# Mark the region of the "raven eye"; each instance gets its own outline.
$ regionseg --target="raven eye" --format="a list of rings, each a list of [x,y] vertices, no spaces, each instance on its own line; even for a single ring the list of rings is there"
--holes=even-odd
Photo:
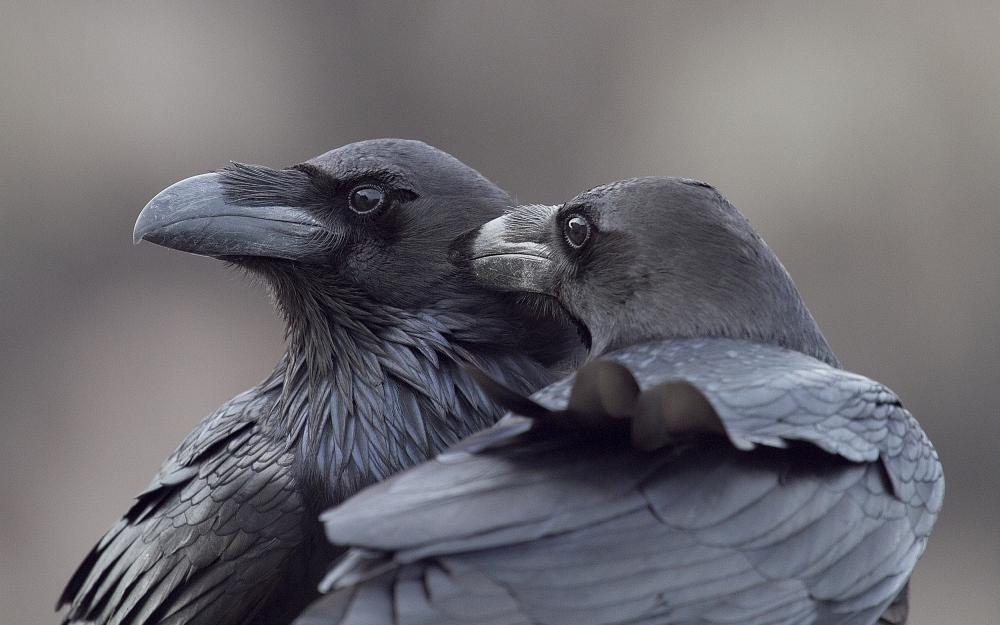
[[[371,186],[362,186],[354,189],[350,194],[349,203],[351,209],[358,214],[363,215],[371,213],[380,207],[384,203],[385,195],[379,188]]]
[[[574,248],[581,248],[589,239],[591,227],[587,219],[580,215],[576,215],[567,220],[564,227],[564,232],[567,242]]]

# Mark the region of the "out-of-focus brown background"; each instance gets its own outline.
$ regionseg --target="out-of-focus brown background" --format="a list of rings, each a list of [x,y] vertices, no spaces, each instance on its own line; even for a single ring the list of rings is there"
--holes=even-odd
[[[747,215],[787,266],[845,367],[884,381],[900,394],[938,447],[948,478],[946,506],[914,578],[912,623],[995,624],[1000,613],[1000,322],[1000,3],[982,2],[723,3],[423,3],[353,7],[290,3],[0,2],[0,624],[54,623],[53,601],[78,562],[125,509],[188,430],[218,404],[265,377],[283,350],[282,329],[263,292],[218,262],[131,242],[133,220],[147,200],[174,181],[237,161],[289,166],[356,139],[392,136],[423,139],[470,164],[523,201],[557,203],[599,183],[640,175],[679,175],[710,181]]]

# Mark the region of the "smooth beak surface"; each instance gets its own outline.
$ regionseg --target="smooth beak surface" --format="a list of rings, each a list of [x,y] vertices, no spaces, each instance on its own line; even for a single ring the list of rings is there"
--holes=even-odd
[[[556,272],[558,265],[553,254],[551,240],[554,227],[553,222],[558,206],[519,206],[515,211],[487,223],[481,227],[471,246],[469,263],[473,270],[477,281],[483,286],[494,290],[531,292],[554,295]]]
[[[135,243],[143,240],[177,250],[207,256],[259,256],[297,260],[309,260],[321,254],[320,242],[329,231],[302,208],[285,206],[244,206],[230,203],[225,196],[219,173],[208,173],[185,179],[169,187],[154,197],[142,210],[135,225],[133,239]]]

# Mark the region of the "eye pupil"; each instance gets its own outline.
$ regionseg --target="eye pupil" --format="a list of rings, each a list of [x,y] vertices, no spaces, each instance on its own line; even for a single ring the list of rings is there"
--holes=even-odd
[[[584,217],[577,215],[566,221],[565,228],[565,236],[570,245],[576,248],[580,248],[586,243],[589,238],[590,232],[590,224]]]
[[[366,214],[371,212],[380,207],[384,200],[384,195],[382,191],[375,187],[360,187],[352,191],[350,198],[350,206],[352,210],[359,214]]]

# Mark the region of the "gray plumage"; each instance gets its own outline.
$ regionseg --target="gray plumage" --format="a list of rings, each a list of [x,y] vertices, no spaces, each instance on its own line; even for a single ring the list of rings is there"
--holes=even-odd
[[[648,177],[617,182],[588,191],[561,206],[527,206],[485,225],[474,240],[468,240],[465,254],[481,283],[497,290],[534,293],[555,301],[577,319],[592,341],[591,357],[624,346],[656,338],[715,337],[740,338],[788,347],[837,365],[833,354],[783,266],[743,216],[711,186],[687,179]],[[566,225],[574,216],[586,220],[591,235],[580,249],[574,248],[567,241]]]
[[[316,585],[338,550],[323,539],[318,513],[365,486],[430,457],[458,439],[494,422],[503,413],[462,370],[459,363],[472,361],[526,393],[552,380],[548,367],[565,356],[574,343],[573,332],[548,319],[525,320],[501,295],[481,288],[446,260],[452,238],[503,213],[511,199],[481,175],[444,153],[416,141],[378,140],[349,145],[283,171],[243,164],[176,183],[152,200],[139,217],[134,238],[226,260],[264,279],[287,323],[289,350],[266,381],[218,408],[185,439],[124,517],[113,526],[76,571],[58,602],[69,606],[65,621],[119,625],[152,623],[273,624],[290,622],[317,594]]]
[[[296,623],[462,623],[861,624],[905,622],[907,581],[941,507],[944,483],[940,463],[927,437],[891,391],[873,380],[841,370],[783,268],[742,217],[711,187],[688,180],[647,178],[597,188],[560,207],[527,207],[485,225],[475,238],[466,238],[468,266],[490,287],[555,298],[591,338],[593,359],[577,373],[527,398],[487,381],[489,392],[530,419],[512,414],[433,459],[360,493],[323,516],[330,541],[354,547],[324,581],[331,591]],[[752,304],[725,301],[725,288],[732,297],[751,296]]]

